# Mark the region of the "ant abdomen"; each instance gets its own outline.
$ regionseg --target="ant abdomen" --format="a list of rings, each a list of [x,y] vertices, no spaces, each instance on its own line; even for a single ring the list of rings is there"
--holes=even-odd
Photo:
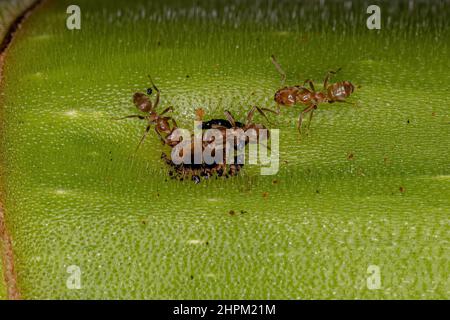
[[[351,82],[347,81],[342,81],[344,82],[338,82],[334,84],[329,86],[327,89],[327,93],[329,101],[340,101],[344,100],[352,94],[354,90],[354,86]]]
[[[152,104],[147,95],[144,94],[139,92],[136,92],[133,96],[133,102],[137,108],[141,111],[145,112],[149,112],[152,108]]]

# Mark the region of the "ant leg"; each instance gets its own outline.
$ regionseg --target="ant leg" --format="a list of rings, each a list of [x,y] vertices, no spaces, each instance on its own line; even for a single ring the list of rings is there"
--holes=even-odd
[[[334,100],[335,102],[344,103],[350,104],[355,107],[357,107],[357,103],[355,102],[350,102],[346,100],[342,99],[343,100],[336,99],[338,100]]]
[[[231,123],[232,127],[236,127],[235,120],[234,118],[229,111],[225,111],[224,113],[228,121]]]
[[[281,111],[280,105],[277,102],[276,109],[274,110],[266,108],[262,108],[260,109],[266,111],[271,112],[277,115],[280,115]]]
[[[256,109],[260,115],[261,115],[265,118],[268,123],[272,124],[273,123],[269,120],[264,112],[264,111],[271,112],[275,114],[277,114],[277,112],[273,110],[266,108],[261,108],[257,106],[254,106],[252,110],[253,112],[250,118],[250,111],[247,117],[247,123],[245,124],[250,124],[254,114],[254,110]]]
[[[278,116],[279,115],[281,111],[280,106],[278,103],[275,111],[275,112]]]
[[[314,112],[314,108],[312,111],[311,109],[310,116],[308,124],[308,130],[309,130],[311,122],[313,117]]]
[[[135,150],[135,154],[137,152],[140,146],[143,142],[148,134],[151,127],[150,123],[146,128],[144,133],[138,145]]]
[[[324,80],[324,82],[323,86],[324,90],[326,90],[328,85],[328,82],[331,76],[334,75],[339,72],[342,68],[339,68],[335,71],[332,70],[328,71],[328,72]]]
[[[307,82],[314,93],[315,91],[314,85],[311,79],[308,79],[304,81],[303,86],[304,87]]]
[[[154,88],[157,93],[156,95],[156,99],[153,107],[153,110],[155,110],[159,103],[160,99],[160,91],[156,86],[153,81],[150,75],[148,75],[149,78],[153,88]]]
[[[264,147],[268,150],[271,151],[271,147],[264,143],[260,141],[259,140],[259,144],[263,147]]]
[[[146,118],[145,117],[140,115],[128,115],[130,116],[126,116],[118,118],[112,118],[112,120],[121,120],[129,118],[138,118],[142,120]]]
[[[173,111],[174,110],[173,106],[171,106],[165,109],[159,114],[160,116],[170,111]]]
[[[312,105],[307,107],[300,113],[298,121],[298,127],[297,127],[300,134],[301,135],[302,133],[302,129],[303,115],[309,112],[315,108],[315,105]]]
[[[270,112],[276,115],[280,115],[281,111],[280,105],[278,103],[276,106],[276,109],[274,110],[267,108],[260,108],[260,110]]]
[[[257,106],[253,106],[249,112],[248,111],[246,122],[245,124],[248,125],[252,121],[255,111],[258,107]],[[265,118],[265,113],[264,116]]]
[[[286,79],[286,75],[285,73],[278,62],[277,61],[274,55],[272,53],[271,58],[271,60],[278,72],[281,76],[281,86],[285,86],[284,85]]]
[[[270,109],[266,108],[261,108],[259,107],[260,110],[270,112],[276,115],[279,115],[280,113],[280,109],[279,105],[277,105],[277,109],[275,110]]]
[[[317,107],[315,109],[314,107],[311,111],[310,115],[307,130],[308,128],[308,132],[309,130],[313,116],[314,112]]]
[[[172,122],[172,123],[174,127],[175,128],[179,127],[178,126],[176,121],[174,121],[176,120],[171,117],[169,117]]]
[[[167,121],[171,121],[173,123],[174,127],[175,128],[177,128],[178,127],[176,122],[175,119],[174,119],[171,117],[163,117],[163,119]]]
[[[167,140],[162,137],[160,133],[155,126],[154,130],[157,134],[161,140],[161,141],[163,145],[167,144]]]

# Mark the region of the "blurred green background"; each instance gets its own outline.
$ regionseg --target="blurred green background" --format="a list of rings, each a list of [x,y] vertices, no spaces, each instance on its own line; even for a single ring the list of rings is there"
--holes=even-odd
[[[6,56],[2,88],[4,188],[7,226],[12,235],[19,288],[24,298],[238,299],[389,298],[449,298],[450,129],[448,84],[450,80],[448,1],[380,1],[382,30],[367,30],[366,25],[368,2],[328,1],[101,1],[78,0],[81,11],[81,30],[66,29],[68,1],[47,1],[36,10],[17,34]],[[271,127],[280,129],[280,170],[276,176],[260,176],[258,166],[245,166],[241,176],[195,183],[170,180],[160,155],[164,149],[153,133],[135,158],[131,156],[145,126],[137,121],[114,122],[110,118],[135,113],[130,95],[147,87],[149,72],[162,92],[162,106],[175,106],[174,116],[180,125],[191,129],[195,108],[204,107],[208,118],[221,118],[226,108],[242,121],[251,105],[274,108],[273,96],[281,81],[269,58],[274,53],[287,73],[287,84],[296,85],[311,77],[319,88],[327,70],[343,67],[334,80],[348,80],[360,86],[347,104],[320,105],[308,135],[300,140],[294,124],[302,107],[286,108]],[[80,267],[82,289],[72,290],[66,286],[69,265]],[[369,291],[367,283],[369,265],[381,267],[381,289]],[[266,122],[256,115],[257,122]]]

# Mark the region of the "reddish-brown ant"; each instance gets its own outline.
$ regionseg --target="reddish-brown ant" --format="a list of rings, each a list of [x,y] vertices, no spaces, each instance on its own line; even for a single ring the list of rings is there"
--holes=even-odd
[[[156,110],[160,100],[160,91],[153,82],[152,78],[148,76],[150,80],[152,87],[156,92],[156,97],[154,105],[148,97],[153,93],[151,88],[147,88],[147,94],[136,92],[133,96],[133,104],[140,110],[148,115],[131,115],[115,119],[120,120],[130,118],[136,118],[147,121],[147,125],[144,133],[135,151],[137,151],[142,143],[144,141],[150,130],[152,125],[154,125],[154,130],[160,138],[163,144],[166,144],[170,146],[176,145],[180,141],[173,141],[169,138],[171,134],[177,127],[176,121],[171,117],[162,115],[170,111],[174,111],[172,105],[159,113]]]
[[[205,122],[204,120],[202,123],[202,129],[216,129],[220,130],[223,138],[222,146],[225,146],[227,138],[227,129],[241,129],[245,133],[249,130],[251,135],[246,135],[245,140],[245,144],[248,144],[250,142],[250,138],[255,138],[256,142],[259,140],[260,134],[260,130],[267,129],[263,124],[257,124],[252,122],[255,112],[258,111],[269,123],[268,119],[262,110],[264,110],[257,106],[253,106],[248,113],[246,119],[245,123],[238,122],[228,110],[224,112],[226,119],[213,119]],[[234,147],[235,149],[238,147],[235,143]],[[211,143],[213,141],[206,141],[207,143]]]
[[[304,81],[303,85],[290,86],[286,86],[280,89],[275,93],[274,100],[276,101],[277,105],[276,113],[279,114],[280,110],[280,105],[289,107],[300,104],[307,105],[300,114],[298,120],[298,129],[301,134],[301,131],[303,116],[309,112],[310,112],[310,117],[308,125],[308,129],[311,122],[314,110],[317,109],[318,105],[325,102],[331,103],[338,102],[347,102],[345,99],[351,95],[354,91],[355,87],[350,81],[342,81],[328,85],[331,76],[337,73],[342,68],[340,68],[335,71],[328,71],[323,84],[323,88],[320,92],[315,90],[312,80],[308,79]],[[271,59],[277,70],[280,74],[282,78],[281,82],[283,86],[287,76],[273,54]],[[305,86],[308,82],[310,89],[305,88]]]
[[[248,113],[247,116],[246,120],[244,124],[237,122],[229,111],[224,112],[227,119],[230,123],[232,128],[235,129],[241,129],[245,132],[249,130],[254,130],[254,134],[255,134],[257,139],[259,139],[260,132],[259,131],[264,129],[265,131],[266,127],[265,126],[261,124],[257,124],[252,122],[255,112],[256,111],[257,111],[269,122],[270,122],[262,110],[265,108],[261,108],[257,106],[253,106]],[[246,142],[247,143],[249,142],[249,138],[247,135]],[[268,109],[270,111],[274,111],[269,109]]]

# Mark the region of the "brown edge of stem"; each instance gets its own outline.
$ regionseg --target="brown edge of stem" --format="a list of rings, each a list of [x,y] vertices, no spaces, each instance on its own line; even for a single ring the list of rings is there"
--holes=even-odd
[[[17,276],[15,268],[14,260],[13,241],[11,235],[8,230],[5,218],[5,211],[4,202],[6,190],[5,189],[5,175],[4,171],[5,165],[5,143],[0,141],[0,258],[3,264],[3,275],[6,286],[7,294],[7,298],[10,300],[21,300],[21,294],[18,285]],[[22,26],[25,21],[35,9],[42,4],[46,0],[35,0],[32,4],[19,15],[10,25],[0,45],[0,84],[3,84],[3,71],[5,59],[9,48],[14,39],[14,35]],[[4,129],[4,116],[2,108],[0,106],[0,133],[3,137]]]

